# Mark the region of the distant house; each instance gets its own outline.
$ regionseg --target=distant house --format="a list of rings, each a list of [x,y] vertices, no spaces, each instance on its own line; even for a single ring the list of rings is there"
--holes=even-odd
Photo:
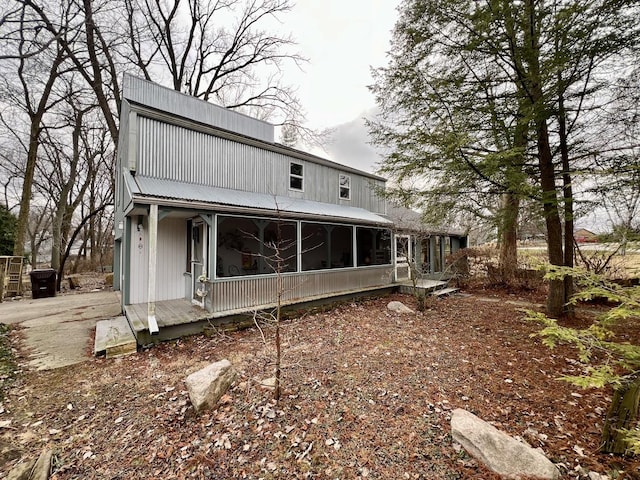
[[[582,228],[574,231],[574,238],[577,243],[597,243],[597,235],[586,229]]]
[[[277,277],[268,258],[277,240],[283,247],[284,304],[289,304],[392,287],[401,276],[396,274],[398,245],[393,222],[387,215],[386,200],[376,193],[385,189],[386,179],[275,143],[273,125],[177,92],[132,76],[124,75],[119,146],[116,175],[116,219],[114,261],[114,289],[121,291],[123,309],[141,344],[151,341],[151,335],[179,325],[196,328],[198,322],[274,306]]]

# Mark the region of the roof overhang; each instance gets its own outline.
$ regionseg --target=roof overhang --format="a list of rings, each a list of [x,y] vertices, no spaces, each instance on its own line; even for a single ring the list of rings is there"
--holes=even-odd
[[[260,215],[280,215],[287,218],[298,218],[372,225],[392,226],[394,222],[382,216],[361,208],[339,205],[281,196],[200,185],[142,176],[125,175],[130,186],[135,204],[155,204],[178,209],[203,210],[214,210],[220,212],[255,214]]]

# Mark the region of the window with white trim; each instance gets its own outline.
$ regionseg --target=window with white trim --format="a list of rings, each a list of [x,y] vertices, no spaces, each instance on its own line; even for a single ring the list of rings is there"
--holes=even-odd
[[[350,176],[343,174],[339,174],[339,199],[350,200],[351,198],[351,181]]]
[[[289,188],[292,190],[304,191],[303,165],[298,163],[290,162],[290,173]]]

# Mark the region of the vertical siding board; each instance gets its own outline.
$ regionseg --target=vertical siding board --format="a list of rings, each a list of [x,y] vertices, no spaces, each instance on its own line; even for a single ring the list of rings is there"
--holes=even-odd
[[[163,280],[157,283],[156,294],[157,300],[171,300],[185,297],[185,284],[183,276],[186,253],[186,222],[182,219],[167,218],[159,222],[158,231],[158,277]]]
[[[181,94],[173,90],[130,75],[125,75],[123,85],[123,98],[166,112],[203,123],[233,131],[269,142],[274,142],[274,126],[268,123],[242,114],[211,103],[204,102],[191,96]]]
[[[284,301],[292,301],[319,296],[329,296],[357,290],[390,285],[392,270],[391,266],[382,266],[355,270],[340,270],[325,272],[307,272],[299,274],[286,274],[283,278],[286,291],[284,295]],[[234,310],[249,309],[254,306],[275,305],[277,280],[275,276],[259,276],[257,277],[240,277],[215,281],[212,286],[213,302],[214,313],[221,313]]]
[[[156,301],[184,298],[185,294],[185,287],[183,275],[184,271],[184,260],[186,256],[186,224],[183,219],[168,219],[160,221],[158,227],[158,240],[157,275],[162,281],[156,283]],[[142,237],[142,242],[139,241],[140,232],[137,231],[137,219],[133,217],[130,247],[131,273],[135,272],[130,279],[130,304],[143,303],[147,301],[148,259],[148,235],[146,218],[143,224]]]
[[[143,225],[142,236],[142,242],[139,241],[139,233],[137,227],[137,218],[134,217],[132,223],[130,247],[130,260],[131,264],[130,269],[132,273],[130,287],[130,301],[132,304],[139,303],[143,303],[147,301],[147,292],[146,288],[148,276],[148,238],[146,226],[146,221]]]
[[[370,186],[372,179],[349,172],[352,184],[351,201],[340,200],[338,194],[338,176],[340,169],[314,163],[264,149],[152,119],[139,115],[140,129],[139,142],[139,174],[153,177],[260,193],[289,196],[289,165],[291,161],[302,163],[304,171],[304,192],[301,198],[326,203],[348,205],[365,209],[377,213],[384,213],[384,201],[372,193]]]

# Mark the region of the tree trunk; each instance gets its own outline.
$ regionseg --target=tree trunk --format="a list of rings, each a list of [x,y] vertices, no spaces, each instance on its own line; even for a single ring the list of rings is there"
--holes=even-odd
[[[23,182],[20,206],[14,238],[14,243],[13,256],[24,256],[24,244],[25,238],[28,228],[28,224],[31,202],[33,181],[37,159],[37,155],[40,127],[40,122],[42,115],[31,117],[31,125],[26,167]]]
[[[514,279],[517,268],[517,224],[519,208],[519,200],[517,196],[511,193],[505,193],[502,197],[501,219],[500,264],[500,270],[504,282],[507,283]]]
[[[51,265],[51,267],[57,271],[59,270],[61,260],[62,246],[62,223],[63,211],[61,205],[58,203],[56,210],[55,216],[52,229]],[[64,197],[60,197],[60,202],[64,201]]]
[[[34,269],[36,268],[37,262],[38,253],[39,249],[39,245],[36,237],[37,233],[34,233],[29,235],[30,245],[31,264]]]
[[[559,110],[558,115],[560,148],[562,163],[563,194],[564,208],[564,266],[569,267],[574,267],[574,240],[573,236],[574,228],[574,219],[573,202],[572,183],[569,158],[568,139],[568,135],[566,125],[566,112],[564,106],[564,97],[560,92],[559,97]],[[574,316],[574,311],[573,305],[567,301],[574,295],[574,285],[572,276],[566,276],[564,279],[564,287],[565,303],[564,314],[570,316]],[[563,83],[559,80],[559,84]]]
[[[562,228],[558,208],[555,184],[555,175],[549,143],[546,121],[542,121],[538,129],[538,145],[541,180],[543,191],[543,207],[547,232],[548,261],[553,266],[560,266],[564,265],[563,237]],[[564,280],[550,280],[546,306],[547,313],[551,316],[558,317],[563,315],[567,301]]]
[[[527,0],[525,4],[527,21],[524,27],[525,45],[525,55],[529,70],[528,75],[525,79],[525,89],[528,93],[533,115],[537,136],[538,163],[540,184],[542,191],[542,200],[547,232],[548,260],[551,265],[560,266],[564,265],[562,224],[560,218],[555,177],[555,171],[549,139],[547,120],[549,115],[545,104],[540,63],[539,29],[536,6],[536,0]],[[566,302],[567,302],[563,280],[550,280],[546,309],[550,316],[558,317],[563,315]]]
[[[60,265],[58,270],[56,290],[60,292],[62,277],[66,261],[69,257],[71,248],[77,237],[83,228],[87,221],[104,210],[108,206],[113,204],[103,204],[95,210],[91,212],[86,216],[81,219],[79,225],[73,232],[70,237],[69,241],[67,243],[65,251],[61,258]]]
[[[28,221],[30,212],[33,182],[38,153],[42,119],[48,108],[49,98],[52,92],[54,84],[58,77],[58,68],[65,59],[62,53],[59,49],[49,71],[49,75],[43,89],[42,93],[35,110],[31,106],[28,94],[25,90],[25,105],[30,121],[30,131],[27,158],[21,196],[20,206],[14,238],[14,246],[13,255],[18,256],[24,256],[24,243],[28,228]],[[19,76],[26,85],[27,81],[23,79],[24,59],[22,59],[18,69]]]
[[[614,391],[613,399],[607,415],[603,429],[601,445],[601,451],[606,453],[627,454],[629,444],[624,433],[619,430],[630,429],[634,427],[636,423],[638,412],[638,407],[640,396],[640,375],[636,375]]]

